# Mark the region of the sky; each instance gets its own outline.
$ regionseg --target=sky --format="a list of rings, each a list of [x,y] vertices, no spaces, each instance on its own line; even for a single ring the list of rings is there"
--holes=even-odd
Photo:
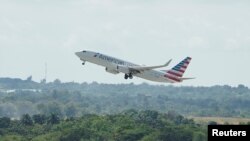
[[[98,52],[112,56],[138,64],[149,65],[162,65],[170,59],[174,59],[168,67],[162,69],[168,69],[172,67],[187,56],[193,57],[184,77],[196,77],[196,79],[183,82],[175,86],[201,86],[224,85],[238,86],[240,83],[250,87],[250,79],[249,75],[250,69],[250,1],[244,0],[212,0],[208,1],[204,0],[177,0],[173,1],[167,0],[60,0],[0,0],[0,77],[8,77],[25,79],[31,75],[34,81],[40,82],[45,76],[45,64],[47,64],[47,82],[53,81],[57,78],[64,82],[91,82],[95,81],[101,83],[132,83],[139,84],[145,82],[151,84],[161,84],[137,78],[130,80],[124,80],[123,74],[114,75],[105,72],[105,68],[89,63],[84,66],[74,53],[78,51],[89,50]]]

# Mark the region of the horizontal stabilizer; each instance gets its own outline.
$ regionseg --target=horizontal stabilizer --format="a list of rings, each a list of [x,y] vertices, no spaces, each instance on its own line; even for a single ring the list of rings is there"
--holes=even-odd
[[[182,80],[187,80],[194,79],[196,78],[179,78]]]

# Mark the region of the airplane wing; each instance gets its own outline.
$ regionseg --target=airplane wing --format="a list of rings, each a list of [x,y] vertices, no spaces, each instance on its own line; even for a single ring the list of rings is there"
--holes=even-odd
[[[154,69],[168,66],[172,60],[171,58],[168,62],[163,65],[155,66],[131,66],[127,67],[129,68],[129,70],[137,72],[145,71],[146,70],[150,70]]]

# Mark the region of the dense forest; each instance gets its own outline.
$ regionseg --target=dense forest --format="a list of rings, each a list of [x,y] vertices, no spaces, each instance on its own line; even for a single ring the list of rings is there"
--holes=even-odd
[[[250,92],[249,88],[243,85],[239,85],[236,87],[227,86],[197,87],[182,87],[158,85],[149,85],[145,83],[137,85],[133,84],[100,84],[95,82],[91,83],[77,83],[73,82],[63,83],[57,79],[53,82],[47,83],[44,80],[39,83],[32,81],[32,77],[28,77],[27,80],[4,78],[0,78],[0,117],[10,117],[18,120],[22,115],[27,114],[33,115],[36,114],[43,114],[48,115],[53,113],[62,117],[80,117],[87,114],[96,114],[100,115],[111,114],[117,114],[127,110],[132,109],[139,111],[144,110],[154,110],[162,113],[166,113],[172,111],[185,116],[209,116],[232,117],[250,117]]]
[[[113,115],[94,115],[88,114],[81,117],[75,118],[60,119],[57,115],[52,114],[48,116],[39,114],[31,116],[27,114],[23,115],[20,120],[10,120],[8,117],[0,118],[0,141],[25,141],[29,140],[36,141],[78,141],[82,140],[87,141],[138,141],[136,140],[145,141],[206,141],[206,128],[196,124],[192,120],[186,119],[182,116],[169,113],[167,114],[162,114],[155,111],[145,111],[137,112],[133,110],[129,110],[119,114]]]
[[[57,79],[53,82],[46,83],[46,81],[36,82],[32,81],[32,77],[28,77],[26,80],[7,78],[0,78],[0,141],[25,141],[29,140],[36,141],[43,141],[47,140],[56,141],[133,141],[137,140],[144,141],[205,141],[207,138],[207,129],[206,124],[198,124],[193,121],[194,120],[186,117],[193,116],[205,116],[238,117],[250,117],[250,90],[242,84],[236,87],[226,86],[200,87],[178,87],[170,85],[150,85],[145,83],[137,85],[133,84],[100,84],[96,82],[90,83],[81,83],[70,82],[64,83]],[[208,124],[218,124],[211,120]]]

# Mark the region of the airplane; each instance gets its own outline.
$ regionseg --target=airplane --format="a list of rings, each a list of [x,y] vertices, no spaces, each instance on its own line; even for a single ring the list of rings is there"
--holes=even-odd
[[[191,60],[191,57],[187,57],[171,69],[169,70],[156,70],[154,69],[165,67],[169,65],[172,60],[173,59],[171,59],[163,65],[153,66],[143,66],[132,63],[103,54],[96,52],[84,50],[83,51],[74,53],[81,59],[79,60],[83,61],[81,65],[84,65],[86,61],[92,63],[105,67],[105,70],[110,73],[114,74],[123,73],[125,74],[124,77],[126,79],[130,78],[131,79],[135,76],[148,80],[157,82],[161,82],[174,83],[182,82],[184,80],[193,79],[195,78],[188,78],[182,77],[189,64]]]

